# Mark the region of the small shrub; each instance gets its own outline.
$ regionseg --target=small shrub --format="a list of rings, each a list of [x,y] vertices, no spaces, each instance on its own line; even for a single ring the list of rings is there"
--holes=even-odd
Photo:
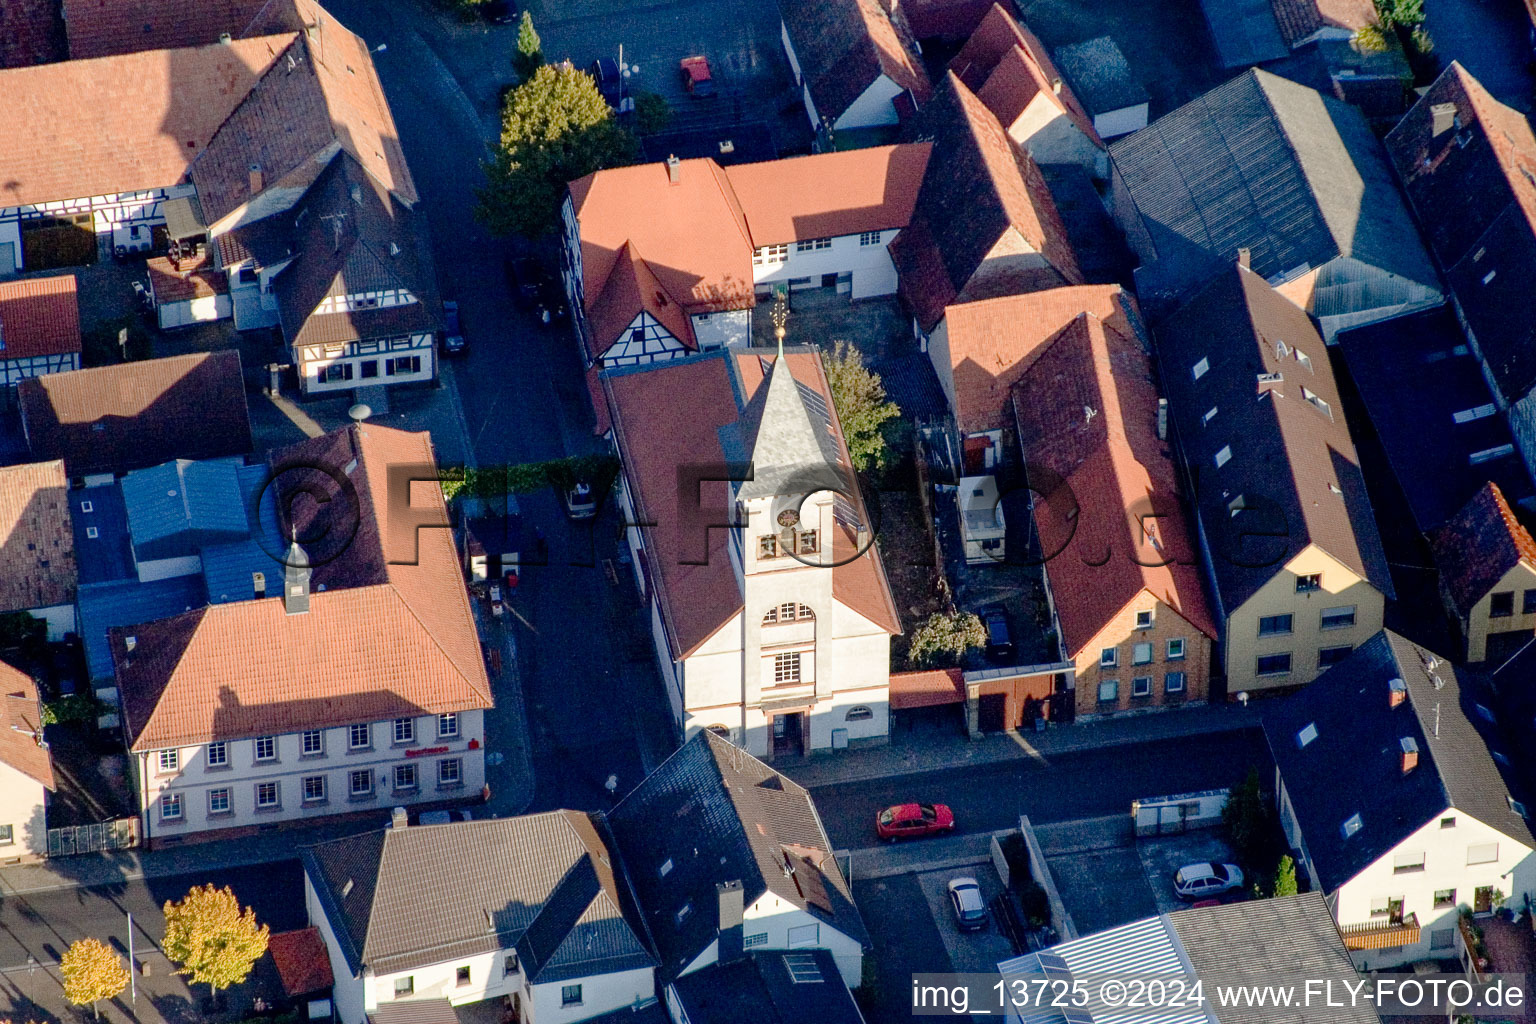
[[[1412,44],[1419,54],[1428,55],[1434,51],[1434,42],[1428,30],[1421,25],[1414,28],[1411,34]]]
[[[1354,41],[1357,49],[1363,53],[1381,53],[1386,51],[1389,46],[1388,38],[1380,25],[1365,25],[1355,33]]]
[[[653,92],[643,91],[633,94],[635,109],[635,127],[637,132],[642,135],[654,134],[665,130],[671,120],[671,110],[664,98]]]
[[[978,616],[971,612],[941,611],[933,614],[913,632],[908,654],[914,664],[926,666],[955,665],[971,650],[983,647],[986,642],[986,631]]]
[[[1296,867],[1294,860],[1290,855],[1283,855],[1277,866],[1273,891],[1275,897],[1295,896],[1298,890]]]

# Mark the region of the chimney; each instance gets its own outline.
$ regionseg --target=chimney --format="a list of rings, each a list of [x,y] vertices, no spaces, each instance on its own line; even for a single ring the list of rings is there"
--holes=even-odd
[[[1054,94],[1059,95],[1063,92],[1063,80],[1058,77],[1052,80],[1051,85]]]
[[[219,43],[225,45],[231,45],[232,41],[231,33],[227,32],[224,32],[219,35]]]
[[[738,880],[717,884],[718,927],[717,960],[723,964],[739,959],[743,953],[743,934],[744,896],[742,883]]]
[[[1251,249],[1244,247],[1238,249],[1237,262],[1239,267],[1246,269],[1250,269],[1251,265]]]
[[[284,603],[286,613],[290,615],[306,613],[309,609],[311,568],[307,555],[294,538],[285,559],[284,578]]]
[[[1166,398],[1158,398],[1157,422],[1157,436],[1159,440],[1166,441],[1168,436],[1168,403]]]
[[[260,164],[252,163],[248,169],[250,191],[253,196],[259,194],[264,186],[264,178],[262,169]]]
[[[266,594],[266,577],[264,572],[258,571],[252,572],[252,581],[254,597],[258,599],[265,598]]]
[[[1412,737],[1403,737],[1400,742],[1401,752],[1401,774],[1406,775],[1412,772],[1418,764],[1419,752],[1416,742]]]
[[[1407,696],[1406,684],[1402,678],[1394,678],[1389,681],[1389,708],[1395,708],[1403,704]]]
[[[402,806],[397,806],[392,809],[391,816],[391,827],[397,829],[404,829],[408,827],[408,813],[406,808]]]
[[[1432,124],[1432,136],[1436,137],[1456,127],[1457,111],[1455,103],[1439,103],[1431,106]]]
[[[135,635],[128,635],[124,640],[126,652],[131,652],[136,648],[137,638]]]
[[[674,153],[668,157],[666,162],[667,166],[669,182],[672,186],[680,183],[680,161]]]

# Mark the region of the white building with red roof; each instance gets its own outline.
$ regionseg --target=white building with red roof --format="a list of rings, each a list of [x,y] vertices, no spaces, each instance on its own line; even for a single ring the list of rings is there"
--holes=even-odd
[[[0,661],[0,863],[42,857],[47,850],[46,801],[55,784],[51,756],[42,736],[41,706],[36,685],[31,676]]]
[[[0,385],[15,385],[27,377],[79,369],[82,348],[75,280],[73,274],[0,282]]]
[[[888,736],[889,640],[901,627],[817,354],[800,349],[777,357],[768,349],[736,349],[602,371],[601,382],[613,415],[612,436],[622,458],[619,505],[634,527],[627,531],[640,590],[650,609],[654,643],[674,715],[687,733],[710,728],[764,757],[883,741]],[[751,461],[753,478],[732,481],[724,464]],[[680,493],[698,493],[697,506],[681,506]]]

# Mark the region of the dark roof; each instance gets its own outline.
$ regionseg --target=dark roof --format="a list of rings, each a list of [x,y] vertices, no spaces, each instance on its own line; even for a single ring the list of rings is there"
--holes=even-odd
[[[294,224],[289,251],[299,254],[276,278],[276,289],[283,332],[291,345],[334,343],[428,331],[438,326],[433,268],[415,215],[347,154],[342,154],[314,183],[291,217],[283,215],[283,223]],[[401,305],[319,314],[315,310],[328,298],[404,288],[419,301]]]
[[[25,379],[18,388],[26,436],[37,459],[63,458],[71,476],[136,469],[178,458],[196,459],[249,453],[252,441],[239,353],[232,349],[51,374]]]
[[[1519,521],[1497,485],[1490,482],[1477,492],[1466,505],[1430,536],[1431,549],[1440,572],[1442,585],[1459,615],[1465,619],[1476,604],[1515,566],[1523,562],[1536,572],[1536,541]]]
[[[1509,799],[1520,787],[1490,752],[1511,750],[1491,719],[1492,692],[1485,679],[1438,657],[1393,632],[1383,630],[1289,699],[1266,707],[1263,724],[1313,866],[1326,894],[1334,891],[1450,807],[1530,847],[1536,846],[1529,822],[1511,809]],[[1401,766],[1402,742],[1411,738],[1418,750],[1418,766],[1404,776]],[[1407,698],[1396,708],[1389,706],[1390,680],[1404,680]],[[1301,747],[1298,735],[1311,724],[1317,736]],[[1346,838],[1343,825],[1358,814],[1361,826]]]
[[[1078,164],[1040,165],[1040,170],[1065,230],[1068,242],[1084,280],[1088,284],[1131,283],[1134,260],[1121,232],[1112,219],[1088,171]]]
[[[1384,552],[1325,346],[1306,313],[1249,270],[1238,267],[1222,273],[1156,330],[1163,382],[1183,453],[1196,489],[1195,502],[1205,529],[1220,604],[1227,614],[1245,602],[1295,555],[1313,543],[1389,597],[1393,595]],[[1248,511],[1234,517],[1228,503],[1241,496]],[[1260,383],[1260,375],[1281,373],[1280,383]],[[1225,449],[1231,456],[1219,467],[1214,458]],[[1196,380],[1193,370],[1202,361],[1209,367]]]
[[[581,1024],[672,1024],[671,1018],[662,1002],[653,999],[636,1006],[626,1006],[598,1016],[585,1019]]]
[[[15,68],[64,60],[67,48],[58,0],[9,0],[0,9],[0,23],[5,30],[0,36],[0,68]]]
[[[291,998],[298,998],[331,989],[333,977],[324,941],[317,927],[312,927],[271,934],[268,943],[268,953],[273,961],[285,994]]]
[[[1270,0],[1201,0],[1201,7],[1207,28],[1215,45],[1217,56],[1224,69],[1241,68],[1288,56],[1289,49],[1280,29]]]
[[[1495,100],[1459,63],[1453,62],[1387,136],[1385,142],[1430,245],[1460,302],[1464,316],[1498,386],[1511,403],[1523,398],[1536,382],[1536,320],[1519,312],[1529,306],[1528,283],[1536,273],[1536,136],[1527,117]]]
[[[1440,526],[1490,480],[1498,483],[1510,501],[1518,504],[1532,496],[1532,483],[1520,457],[1515,451],[1474,464],[1470,456],[1497,450],[1513,441],[1506,418],[1497,412],[1488,384],[1450,306],[1441,306],[1338,333],[1336,342],[1420,532],[1428,533]]]
[[[142,51],[217,44],[224,33],[235,39],[300,30],[304,24],[292,0],[62,0],[70,60],[76,60]]]
[[[1359,977],[1322,893],[1310,892],[1296,895],[1175,911],[1166,918],[1196,976],[1216,981],[1249,979],[1259,976],[1326,980],[1331,984],[1354,984]],[[1349,1006],[1337,1005],[1320,1015],[1316,1010],[1268,1005],[1245,1006],[1234,1003],[1222,1005],[1218,1012],[1219,1024],[1312,1024],[1324,1020],[1329,1024],[1379,1024],[1380,1018],[1367,1000]]]
[[[673,984],[689,1024],[738,1024],[746,1020],[762,1024],[863,1024],[863,1020],[829,950],[817,949],[760,952],[726,963],[717,963],[677,979]]]
[[[779,0],[781,17],[818,115],[833,123],[883,75],[911,94],[919,106],[928,100],[932,91],[904,14],[896,4],[886,5],[877,0]]]
[[[1072,90],[1088,111],[1096,115],[1148,103],[1149,95],[1132,73],[1123,53],[1110,35],[1105,35],[1057,49],[1054,54],[1055,62],[1071,84]]]
[[[900,232],[889,248],[900,277],[901,293],[926,331],[934,328],[948,305],[1083,281],[1066,231],[1039,166],[1022,148],[1013,144],[996,117],[951,70],[934,100],[921,111],[910,132],[914,138],[934,143],[910,225]],[[986,259],[1008,231],[1017,231],[1025,243],[1046,260]]]
[[[1141,218],[1156,255],[1137,274],[1148,279],[1143,298],[1153,290],[1175,296],[1196,286],[1247,247],[1254,271],[1272,283],[1345,257],[1433,289],[1438,281],[1398,191],[1381,147],[1358,110],[1313,90],[1254,68],[1110,145],[1116,171]]]
[[[649,967],[655,962],[638,936],[632,903],[596,822],[583,812],[553,811],[510,818],[380,830],[304,848],[303,863],[349,967],[384,974],[516,947],[525,974],[536,983]]]
[[[707,729],[695,735],[622,800],[609,816],[612,833],[635,889],[660,958],[663,978],[670,981],[717,939],[718,884],[740,881],[746,908],[768,892],[857,941],[866,942],[866,931],[808,791]]]

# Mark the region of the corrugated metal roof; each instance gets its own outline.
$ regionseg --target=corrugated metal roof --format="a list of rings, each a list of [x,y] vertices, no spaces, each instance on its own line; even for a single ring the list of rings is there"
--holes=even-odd
[[[143,558],[145,549],[163,541],[181,540],[176,546],[193,554],[198,538],[212,536],[231,538],[248,535],[249,527],[236,472],[243,465],[241,459],[221,459],[196,462],[182,459],[127,474],[121,482],[133,544]]]
[[[142,583],[136,578],[112,582],[80,586],[78,599],[80,623],[90,677],[94,680],[112,678],[113,664],[107,633],[110,628],[150,622],[204,606],[207,597],[202,576],[190,575]]]

